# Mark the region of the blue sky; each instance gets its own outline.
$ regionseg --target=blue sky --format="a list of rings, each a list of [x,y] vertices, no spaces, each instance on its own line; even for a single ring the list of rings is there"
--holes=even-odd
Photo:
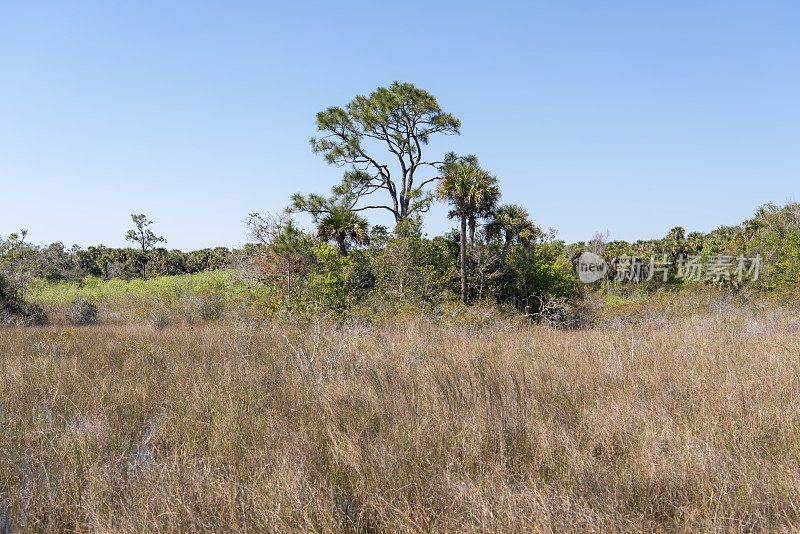
[[[172,249],[240,245],[247,240],[244,220],[249,213],[282,210],[293,192],[327,192],[342,174],[309,149],[316,112],[397,80],[410,82],[434,94],[442,107],[462,120],[462,135],[435,141],[428,148],[433,159],[450,150],[478,155],[483,166],[499,177],[504,201],[526,206],[539,226],[554,227],[565,241],[589,240],[595,231],[610,231],[612,240],[661,237],[673,226],[703,231],[745,220],[760,203],[800,200],[800,2],[729,1],[395,2],[212,2],[0,1],[0,195],[0,235],[28,227],[32,241],[122,246],[132,213],[146,213]],[[443,206],[435,206],[425,219],[427,233],[438,234],[452,227]],[[372,222],[388,223],[385,214],[373,213]]]

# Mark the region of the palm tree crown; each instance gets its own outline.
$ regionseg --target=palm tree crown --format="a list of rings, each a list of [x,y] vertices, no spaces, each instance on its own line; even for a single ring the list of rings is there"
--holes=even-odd
[[[318,220],[317,237],[324,241],[336,241],[341,255],[346,255],[352,244],[362,245],[369,242],[368,230],[369,226],[367,220],[345,206],[338,205],[333,207]]]
[[[482,168],[470,162],[459,161],[446,165],[436,190],[436,195],[439,200],[451,203],[454,207],[449,214],[450,218],[463,217],[468,218],[478,216],[491,210],[496,202],[500,195],[496,177],[492,176]]]
[[[510,246],[514,240],[524,243],[528,243],[532,241],[537,237],[539,230],[529,219],[529,214],[525,209],[517,205],[512,204],[503,206],[494,212],[492,221],[487,225],[486,229],[488,237],[503,237],[504,242],[501,260],[501,265],[505,264],[507,253]]]

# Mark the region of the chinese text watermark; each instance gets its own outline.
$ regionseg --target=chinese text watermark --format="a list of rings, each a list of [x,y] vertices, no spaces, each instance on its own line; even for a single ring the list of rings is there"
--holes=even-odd
[[[680,255],[672,257],[666,254],[658,255],[649,255],[649,260],[645,257],[626,255],[616,256],[608,264],[598,255],[588,251],[582,253],[578,260],[576,268],[579,279],[585,283],[591,283],[602,279],[609,278],[615,281],[634,282],[657,280],[667,282],[671,272],[677,280],[689,282],[709,281],[718,282],[730,282],[757,281],[760,274],[762,259],[759,254],[754,256],[712,255],[703,256],[695,255]]]

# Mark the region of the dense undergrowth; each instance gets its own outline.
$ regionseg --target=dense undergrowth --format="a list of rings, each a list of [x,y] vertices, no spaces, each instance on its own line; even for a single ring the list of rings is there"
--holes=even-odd
[[[411,318],[425,317],[432,322],[454,325],[486,326],[495,323],[511,323],[521,321],[511,308],[505,310],[490,302],[465,307],[453,298],[436,303],[367,296],[359,302],[344,309],[332,309],[312,300],[288,301],[271,286],[242,278],[236,271],[208,271],[202,273],[125,281],[90,278],[80,283],[71,282],[31,284],[27,292],[27,298],[45,311],[53,324],[68,325],[85,324],[84,315],[74,311],[88,304],[97,311],[93,321],[111,324],[140,324],[162,328],[172,325],[197,325],[218,322],[275,320],[291,318],[302,323],[322,317],[331,322],[363,325],[401,323]]]

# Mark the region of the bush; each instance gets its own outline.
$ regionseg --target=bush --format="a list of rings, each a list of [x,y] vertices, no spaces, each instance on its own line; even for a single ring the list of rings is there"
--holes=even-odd
[[[98,318],[98,311],[96,305],[83,298],[78,298],[72,302],[67,312],[67,319],[70,324],[77,325],[86,325],[96,323]]]
[[[11,324],[24,325],[42,325],[48,322],[47,316],[40,306],[23,301],[18,292],[1,274],[0,276],[0,325],[7,325]]]
[[[509,268],[503,274],[499,282],[499,300],[513,305],[520,311],[527,309],[533,314],[541,313],[554,302],[560,302],[559,309],[568,310],[581,298],[581,287],[573,271],[557,246],[551,243],[544,243],[526,250],[521,248],[513,250],[509,259]]]
[[[202,320],[211,321],[220,319],[225,309],[224,295],[219,291],[209,290],[200,295],[199,310]]]

